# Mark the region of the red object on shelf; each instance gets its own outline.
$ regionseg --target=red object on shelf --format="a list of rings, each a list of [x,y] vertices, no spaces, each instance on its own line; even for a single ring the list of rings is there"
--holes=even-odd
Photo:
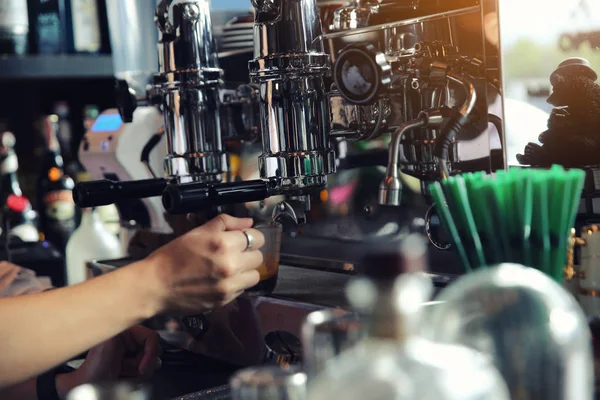
[[[12,194],[7,197],[6,205],[10,210],[17,213],[21,213],[25,211],[30,207],[30,203],[28,199],[22,196],[19,196]]]

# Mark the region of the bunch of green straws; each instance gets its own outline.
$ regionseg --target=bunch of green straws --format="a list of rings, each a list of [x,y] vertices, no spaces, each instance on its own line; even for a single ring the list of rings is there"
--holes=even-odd
[[[569,237],[576,215],[585,178],[585,172],[577,169],[566,170],[558,165],[546,170],[517,168],[490,175],[482,172],[465,174],[431,184],[429,189],[437,207],[437,211],[454,247],[459,254],[467,270],[507,262],[518,263],[538,269],[562,283]]]

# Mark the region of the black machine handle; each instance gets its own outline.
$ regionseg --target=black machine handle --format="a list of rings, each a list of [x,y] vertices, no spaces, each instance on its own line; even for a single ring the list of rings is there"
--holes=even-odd
[[[212,207],[239,203],[243,203],[263,200],[269,197],[271,194],[269,181],[257,180],[220,184],[190,183],[178,185],[169,185],[163,194],[162,200],[164,208],[171,214],[183,214],[196,212],[200,210]]]
[[[103,180],[79,183],[75,187],[73,191],[73,199],[78,206],[83,208],[94,207],[113,204],[126,199],[140,199],[161,196],[167,186],[167,180],[160,178],[158,179],[152,179],[136,181],[118,182],[120,181]]]

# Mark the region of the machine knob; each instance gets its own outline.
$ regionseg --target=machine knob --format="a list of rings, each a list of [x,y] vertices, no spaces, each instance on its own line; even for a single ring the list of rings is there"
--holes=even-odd
[[[267,362],[272,362],[282,366],[287,366],[291,364],[295,364],[301,360],[302,346],[300,339],[288,332],[282,331],[272,331],[265,336],[265,358]]]
[[[115,89],[117,102],[117,106],[122,119],[126,123],[131,123],[133,120],[133,114],[137,106],[137,101],[135,92],[129,87],[128,83],[124,80],[117,79],[115,83]]]
[[[392,70],[384,54],[378,50],[374,45],[369,44],[360,46],[352,45],[347,47],[343,50],[340,53],[334,67],[334,76],[335,82],[340,93],[346,100],[354,104],[363,105],[372,104],[377,98],[382,93],[390,86],[392,79]]]

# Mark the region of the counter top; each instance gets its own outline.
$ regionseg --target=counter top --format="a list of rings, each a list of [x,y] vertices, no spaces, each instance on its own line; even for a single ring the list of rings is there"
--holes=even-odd
[[[229,378],[241,367],[211,358],[194,354],[184,350],[165,350],[161,358],[163,362],[162,366],[153,378],[151,384],[155,400],[176,399],[198,399],[228,399],[228,390],[227,397],[209,397],[216,394],[214,389],[228,384]],[[220,390],[221,396],[224,390]]]
[[[174,400],[230,400],[231,398],[229,385],[223,385],[215,388],[193,393],[171,399]]]

